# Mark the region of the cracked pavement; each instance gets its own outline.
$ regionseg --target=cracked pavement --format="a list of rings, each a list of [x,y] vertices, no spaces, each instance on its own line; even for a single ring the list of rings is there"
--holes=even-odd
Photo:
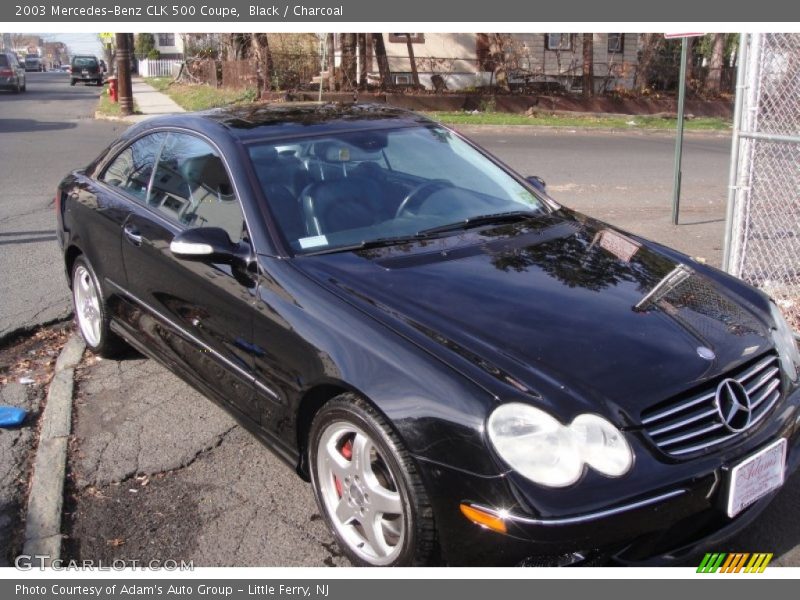
[[[192,560],[196,566],[336,566],[350,564],[339,553],[318,512],[310,486],[223,411],[158,364],[134,354],[120,361],[99,360],[91,355],[76,373],[76,393],[68,481],[65,556],[73,559]]]

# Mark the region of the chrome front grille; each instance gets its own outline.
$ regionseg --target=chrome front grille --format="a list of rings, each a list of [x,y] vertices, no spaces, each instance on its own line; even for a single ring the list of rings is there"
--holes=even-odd
[[[681,397],[644,412],[642,422],[647,433],[660,450],[672,456],[682,456],[712,448],[731,440],[754,427],[765,418],[781,397],[780,361],[777,356],[768,355],[741,369],[730,374],[695,394]],[[724,423],[717,408],[715,397],[719,382],[726,378],[734,379],[744,386],[750,401],[751,416],[750,423],[744,431],[733,432]]]

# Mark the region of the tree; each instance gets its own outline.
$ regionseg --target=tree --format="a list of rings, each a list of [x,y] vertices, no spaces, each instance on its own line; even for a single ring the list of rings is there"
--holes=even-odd
[[[593,56],[594,52],[593,41],[593,33],[583,33],[583,80],[582,84],[584,97],[587,98],[594,96],[594,69]]]
[[[226,57],[228,61],[242,60],[246,57],[251,46],[251,33],[232,33],[227,35],[223,42]]]
[[[328,88],[330,92],[335,91],[336,87],[335,47],[335,37],[333,33],[328,33],[326,37],[326,54],[328,78]]]
[[[140,33],[135,35],[134,51],[137,58],[144,58],[149,57],[151,51],[156,50],[155,43],[155,36],[151,33]]]
[[[708,70],[705,82],[705,91],[712,95],[718,95],[721,90],[721,81],[722,71],[724,63],[726,35],[719,33],[713,35],[711,55],[708,65]]]
[[[634,81],[634,86],[637,90],[642,91],[648,87],[651,77],[653,68],[656,63],[663,41],[663,35],[656,33],[644,33],[642,38],[641,49],[639,55],[638,66]]]
[[[259,93],[269,90],[271,83],[271,75],[274,69],[268,38],[266,33],[251,33],[252,54],[256,62],[256,68],[257,86]]]
[[[361,33],[358,36],[358,53],[360,58],[358,80],[358,90],[366,90],[368,83],[367,45],[367,34]]]
[[[380,81],[380,85],[382,90],[390,89],[392,87],[391,74],[386,50],[382,33],[371,33],[374,50],[378,66]]]
[[[412,39],[410,33],[405,33],[406,38],[407,48],[411,71],[413,85],[416,89],[420,87],[420,82],[413,47]]]
[[[341,36],[341,63],[342,85],[342,89],[352,90],[356,89],[357,82],[356,67],[356,47],[357,45],[355,33],[342,33]]]

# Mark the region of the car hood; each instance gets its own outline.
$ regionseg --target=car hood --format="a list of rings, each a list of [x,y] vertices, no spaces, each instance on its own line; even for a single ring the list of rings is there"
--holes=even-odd
[[[681,262],[655,245],[578,214],[563,210],[543,218],[435,239],[378,249],[303,257],[294,262],[310,276],[392,326],[420,338],[440,356],[455,358],[493,376],[507,387],[496,388],[495,395],[507,396],[517,393],[536,402],[556,403],[565,417],[579,410],[601,410],[623,426],[635,426],[643,409],[708,380],[770,349],[769,329],[759,310],[697,269],[688,258]]]

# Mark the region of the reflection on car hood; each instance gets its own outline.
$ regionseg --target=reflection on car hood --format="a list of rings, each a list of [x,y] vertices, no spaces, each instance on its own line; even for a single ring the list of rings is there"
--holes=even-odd
[[[547,398],[555,393],[576,401],[582,410],[600,404],[624,421],[636,423],[639,411],[767,351],[771,344],[768,330],[755,308],[687,264],[680,264],[652,246],[581,215],[561,211],[553,216],[444,238],[367,251],[308,257],[296,261],[308,274],[384,320],[393,320],[438,343],[444,357],[450,351],[519,389]],[[717,355],[711,361],[697,354],[700,347],[710,348]]]

